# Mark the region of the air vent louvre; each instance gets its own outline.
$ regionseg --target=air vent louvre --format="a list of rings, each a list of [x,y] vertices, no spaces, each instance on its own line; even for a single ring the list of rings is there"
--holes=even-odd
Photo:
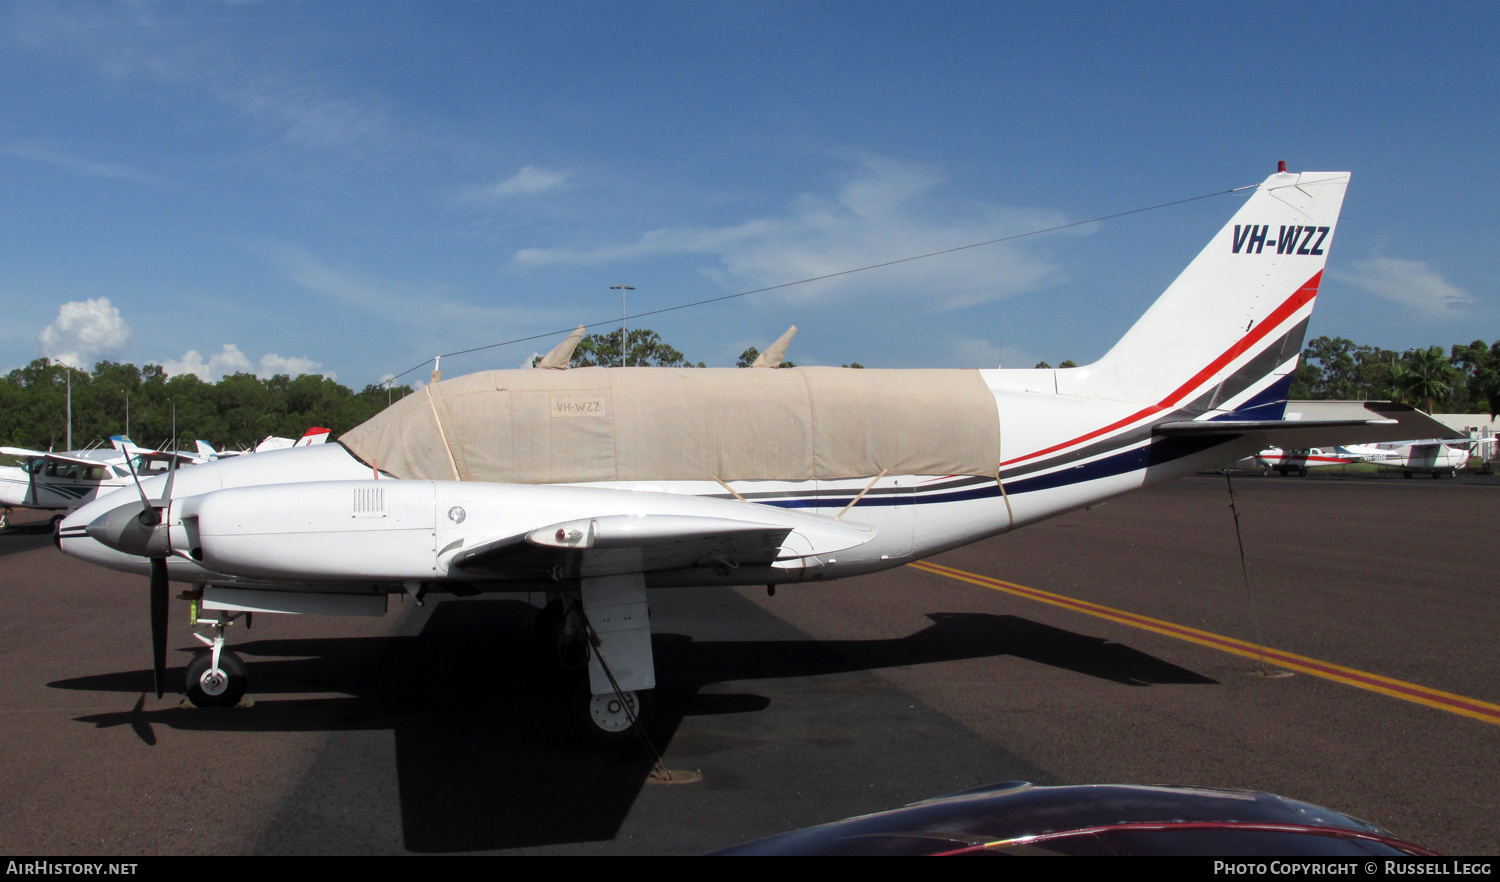
[[[352,517],[387,517],[384,487],[357,487],[353,489]]]

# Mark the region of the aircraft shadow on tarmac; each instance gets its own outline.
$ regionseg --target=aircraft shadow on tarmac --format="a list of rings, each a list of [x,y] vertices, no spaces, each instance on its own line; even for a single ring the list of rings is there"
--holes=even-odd
[[[12,523],[0,531],[0,557],[47,547],[53,544],[53,527],[49,520],[26,523]]]
[[[98,727],[129,726],[147,745],[155,745],[155,725],[195,731],[295,731],[394,730],[405,848],[417,852],[462,852],[613,839],[652,769],[636,752],[602,753],[583,747],[567,728],[565,676],[530,639],[534,609],[519,600],[469,600],[436,604],[418,636],[248,641],[232,647],[251,662],[253,706],[228,709],[173,708],[143,712],[143,699],[132,711],[79,717]],[[1216,682],[1128,647],[1007,615],[938,613],[929,628],[899,639],[845,641],[779,640],[700,642],[670,631],[653,635],[659,678],[653,740],[664,752],[685,716],[758,712],[773,702],[763,695],[702,692],[710,684],[812,677],[988,657],[1012,656],[1130,685],[1209,684]],[[136,693],[150,688],[150,670],[134,670],[52,682],[51,688]],[[181,666],[170,668],[168,689],[180,688]]]

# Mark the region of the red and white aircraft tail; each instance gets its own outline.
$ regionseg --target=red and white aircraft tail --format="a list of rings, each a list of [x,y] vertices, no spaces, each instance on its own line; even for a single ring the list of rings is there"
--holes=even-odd
[[[1282,414],[1263,393],[1276,386],[1285,401],[1350,177],[1347,172],[1282,172],[1270,176],[1117,344],[1096,363],[1057,374],[1058,392],[1157,405],[1165,409],[1197,405],[1195,409],[1245,413],[1254,409],[1259,419],[1276,419]]]
[[[310,446],[325,443],[328,439],[330,434],[330,430],[326,428],[316,427],[311,427],[295,442],[294,447]]]

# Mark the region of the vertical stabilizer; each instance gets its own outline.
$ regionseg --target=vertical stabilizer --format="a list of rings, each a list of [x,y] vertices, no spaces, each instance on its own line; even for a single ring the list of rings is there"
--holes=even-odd
[[[1081,368],[1057,372],[1059,393],[1160,405],[1163,411],[1231,412],[1242,418],[1280,418],[1350,176],[1343,171],[1272,174],[1132,328],[1100,361]]]

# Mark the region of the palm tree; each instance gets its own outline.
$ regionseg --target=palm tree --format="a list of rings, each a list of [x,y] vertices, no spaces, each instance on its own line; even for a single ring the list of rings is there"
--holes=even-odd
[[[1412,400],[1425,402],[1427,413],[1433,412],[1436,400],[1448,398],[1458,373],[1440,346],[1434,346],[1427,349],[1413,349],[1404,354],[1401,365],[1404,369],[1399,381],[1395,370],[1392,374],[1393,383],[1398,383],[1408,394]]]

